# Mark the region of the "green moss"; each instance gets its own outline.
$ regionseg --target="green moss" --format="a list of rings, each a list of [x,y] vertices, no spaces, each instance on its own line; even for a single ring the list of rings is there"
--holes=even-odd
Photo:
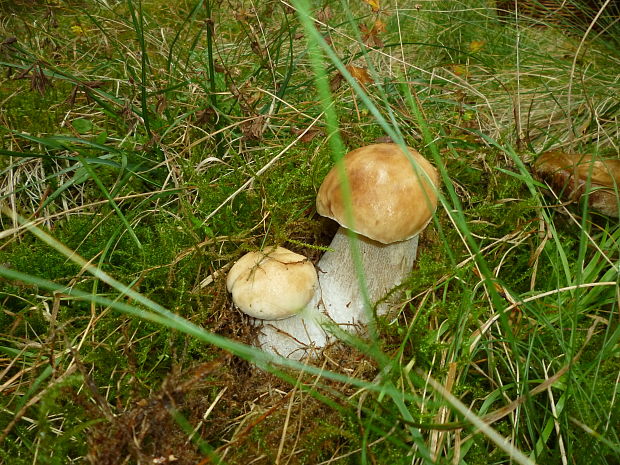
[[[79,271],[79,267],[73,263],[69,262],[57,252],[50,247],[35,238],[27,235],[21,243],[15,244],[11,247],[0,250],[0,261],[7,267],[46,279],[54,281],[65,282],[72,277]]]

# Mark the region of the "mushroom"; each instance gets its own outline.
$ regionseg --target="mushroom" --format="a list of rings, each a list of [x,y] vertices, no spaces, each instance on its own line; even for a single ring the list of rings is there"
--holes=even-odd
[[[341,173],[336,165],[327,175],[319,189],[317,199],[317,210],[319,214],[334,219],[340,226],[327,251],[317,264],[323,304],[329,317],[344,329],[357,330],[369,322],[370,314],[365,306],[345,227],[358,233],[358,244],[369,302],[374,305],[392,289],[400,284],[411,270],[417,254],[418,235],[431,220],[436,209],[439,181],[437,171],[425,158],[410,147],[407,154],[396,144],[384,143],[371,145],[354,150],[344,156],[343,164],[350,191],[350,216],[348,218]],[[383,302],[376,307],[379,314],[385,313],[389,308],[389,302]]]
[[[253,252],[243,257],[231,268],[227,280],[227,288],[233,295],[233,301],[244,312],[260,320],[253,320],[260,328],[258,343],[263,350],[296,359],[303,359],[316,353],[331,341],[334,324],[350,332],[362,330],[370,320],[356,272],[346,228],[356,231],[368,297],[373,305],[382,299],[408,275],[416,258],[418,234],[431,220],[437,205],[438,176],[434,167],[411,147],[406,154],[398,145],[384,143],[360,148],[345,155],[343,163],[351,194],[350,222],[348,218],[344,192],[337,166],[329,172],[319,190],[317,198],[317,212],[333,219],[341,225],[326,252],[318,263],[318,288],[314,269],[314,281],[310,278],[301,286],[295,272],[312,266],[306,258],[280,247],[269,247],[260,252]],[[377,306],[379,314],[389,309],[389,302],[384,302]]]
[[[327,335],[321,326],[322,314],[317,307],[320,297],[317,274],[313,264],[304,256],[282,247],[266,247],[262,251],[250,252],[237,261],[229,271],[226,282],[228,291],[232,294],[233,302],[241,311],[254,318],[253,325],[261,326],[258,336],[259,346],[269,352],[293,358],[301,359],[316,346],[323,347],[327,340]]]
[[[590,154],[574,154],[557,151],[550,151],[541,154],[534,164],[534,173],[537,178],[548,183],[552,189],[556,191],[559,197],[571,201],[578,201],[587,194],[589,206],[594,210],[609,216],[620,217],[620,159],[596,159]]]

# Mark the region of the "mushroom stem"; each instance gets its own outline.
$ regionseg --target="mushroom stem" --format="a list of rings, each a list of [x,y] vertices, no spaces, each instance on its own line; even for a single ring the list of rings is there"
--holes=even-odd
[[[331,251],[326,252],[317,264],[322,300],[326,312],[333,321],[345,330],[352,331],[360,331],[369,321],[369,310],[365,309],[363,294],[360,289],[360,284],[351,252],[351,244],[345,228],[340,227],[330,245]],[[375,304],[386,296],[389,291],[400,284],[411,270],[417,254],[418,234],[410,239],[390,244],[383,244],[358,235],[358,244],[368,297],[371,305]],[[377,308],[377,315],[386,314],[394,300],[393,298],[380,303]]]
[[[299,360],[317,355],[333,338],[329,329],[330,324],[337,324],[342,329],[349,332],[362,332],[369,322],[369,311],[365,307],[363,295],[353,258],[350,240],[345,228],[340,227],[329,246],[330,250],[325,253],[318,263],[319,287],[312,299],[299,314],[285,319],[269,321],[254,319],[254,323],[258,328],[258,346],[263,350],[289,358]],[[404,280],[412,268],[417,255],[418,235],[410,239],[390,244],[383,244],[358,235],[358,244],[368,297],[371,305],[375,305]],[[378,304],[377,311],[379,315],[387,313],[398,294]]]
[[[317,355],[328,344],[330,335],[322,327],[329,319],[323,312],[320,290],[317,290],[313,298],[300,313],[286,319],[269,321],[257,319],[253,320],[254,325],[258,327],[258,346],[264,351],[292,359],[299,360]]]
[[[363,295],[353,258],[350,240],[345,229],[340,226],[329,247],[318,263],[319,288],[310,302],[299,314],[282,320],[267,321],[255,319],[254,323],[258,328],[258,346],[265,351],[293,359],[299,360],[317,355],[333,338],[329,331],[329,325],[334,323],[347,332],[363,332],[369,321],[369,311],[365,307]],[[368,297],[371,305],[375,305],[404,280],[411,270],[417,254],[418,234],[410,239],[390,244],[383,244],[358,235],[358,244]],[[381,315],[387,313],[398,294],[377,304],[377,314]]]

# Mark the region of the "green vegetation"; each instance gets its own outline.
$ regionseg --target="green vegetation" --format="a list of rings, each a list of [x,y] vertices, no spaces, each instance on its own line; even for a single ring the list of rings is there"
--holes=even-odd
[[[163,0],[22,0],[0,3],[0,433],[0,464],[189,464],[413,464],[615,464],[620,458],[620,340],[619,311],[620,229],[617,220],[553,198],[530,174],[529,165],[543,151],[553,149],[618,157],[620,46],[617,3],[609,2],[598,17],[580,1],[573,15],[555,14],[533,0],[527,14],[499,13],[490,1],[348,2]],[[373,356],[363,340],[331,348],[310,366],[267,356],[251,346],[255,331],[233,307],[225,288],[226,271],[243,253],[275,242],[318,261],[335,227],[315,213],[314,196],[325,174],[343,152],[388,137],[417,148],[443,172],[443,198],[434,223],[421,235],[419,257],[392,316],[379,321],[381,355]],[[512,445],[512,460],[499,434]]]

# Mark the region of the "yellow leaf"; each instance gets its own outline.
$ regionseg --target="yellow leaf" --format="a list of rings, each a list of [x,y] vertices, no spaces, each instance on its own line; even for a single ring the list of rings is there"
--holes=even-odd
[[[466,65],[457,64],[453,64],[449,66],[451,67],[452,72],[458,76],[462,76],[467,77],[469,73]]]
[[[380,5],[379,0],[362,0],[370,6],[373,12],[378,12],[380,8]]]
[[[74,25],[70,27],[70,28],[74,35],[78,36],[82,36],[86,35],[86,31],[84,30],[82,26],[78,25]]]
[[[481,40],[475,40],[469,43],[469,50],[473,53],[475,53],[479,51],[485,46],[486,42],[487,41]]]
[[[376,19],[375,21],[372,29],[376,32],[375,33],[385,32],[386,30],[386,26],[384,22],[379,19]]]

